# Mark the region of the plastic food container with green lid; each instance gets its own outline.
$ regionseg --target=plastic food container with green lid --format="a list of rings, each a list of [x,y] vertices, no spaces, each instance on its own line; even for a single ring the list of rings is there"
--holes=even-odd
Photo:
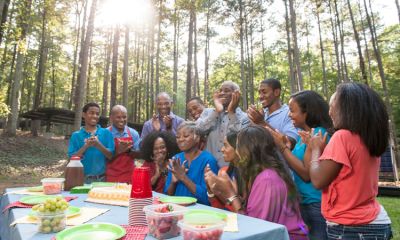
[[[146,215],[146,219],[148,224],[149,234],[157,239],[166,239],[178,236],[180,233],[180,229],[177,224],[179,220],[183,219],[183,215],[187,212],[187,208],[176,204],[169,203],[167,204],[158,204],[145,206],[143,209]]]
[[[223,215],[217,215],[213,213],[207,212],[202,212],[194,212],[185,214],[183,219],[178,222],[178,225],[181,229],[181,233],[184,240],[190,240],[194,239],[199,240],[207,240],[212,239],[219,240],[223,234],[223,230],[226,224],[226,223],[221,216]]]

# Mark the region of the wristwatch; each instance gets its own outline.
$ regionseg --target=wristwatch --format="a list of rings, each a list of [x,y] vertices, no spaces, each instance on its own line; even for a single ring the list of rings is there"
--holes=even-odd
[[[233,201],[238,198],[238,195],[234,195],[232,196],[228,198],[227,198],[226,202],[227,200],[227,205],[232,205]]]

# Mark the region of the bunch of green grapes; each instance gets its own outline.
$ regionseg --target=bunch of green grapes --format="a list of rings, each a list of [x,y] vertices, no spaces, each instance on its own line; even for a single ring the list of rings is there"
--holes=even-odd
[[[55,198],[47,199],[44,203],[33,206],[32,209],[40,213],[49,214],[53,213],[62,212],[69,208],[69,204],[66,200],[59,196],[58,196]]]
[[[39,227],[39,232],[45,233],[58,232],[66,228],[66,216],[64,212],[69,206],[69,203],[61,197],[55,197],[57,198],[48,199],[42,204],[35,205],[32,209],[38,213]]]

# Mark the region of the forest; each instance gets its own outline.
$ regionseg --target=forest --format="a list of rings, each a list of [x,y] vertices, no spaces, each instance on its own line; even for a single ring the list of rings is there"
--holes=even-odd
[[[29,110],[45,107],[63,108],[75,111],[74,130],[80,127],[82,106],[87,102],[98,102],[102,108],[101,114],[107,117],[111,106],[121,103],[128,108],[130,122],[143,123],[154,113],[154,100],[157,93],[164,91],[172,94],[175,103],[174,112],[185,117],[185,103],[191,96],[199,96],[207,102],[211,101],[213,93],[224,80],[231,80],[240,84],[242,93],[241,105],[243,109],[258,101],[257,87],[260,81],[272,77],[279,79],[284,87],[283,102],[293,93],[305,89],[316,90],[328,100],[339,83],[349,81],[362,82],[379,92],[385,101],[391,120],[392,139],[396,140],[396,126],[400,126],[400,11],[399,0],[176,0],[0,0],[0,115],[7,135],[15,135],[20,114]]]

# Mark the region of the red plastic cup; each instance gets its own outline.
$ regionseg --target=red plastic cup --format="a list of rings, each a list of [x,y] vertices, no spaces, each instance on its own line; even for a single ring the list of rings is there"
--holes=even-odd
[[[136,167],[133,172],[132,177],[132,181],[131,198],[151,198],[152,196],[151,178],[150,173],[150,169],[147,167]]]

